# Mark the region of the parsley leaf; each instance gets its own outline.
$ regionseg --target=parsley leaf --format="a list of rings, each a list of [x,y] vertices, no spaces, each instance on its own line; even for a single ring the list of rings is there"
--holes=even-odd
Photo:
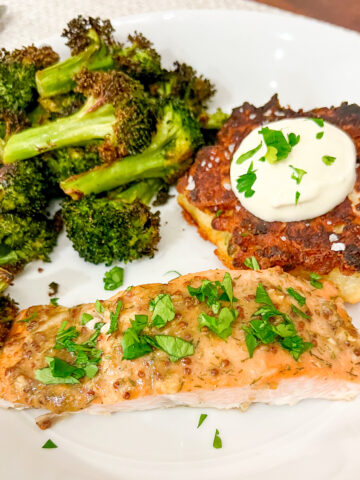
[[[151,352],[152,350],[150,346],[143,337],[139,335],[142,331],[148,324],[148,319],[147,315],[135,315],[135,320],[131,322],[131,326],[125,331],[122,339],[122,343],[123,355],[122,359],[132,360],[138,358],[147,354]]]
[[[256,338],[251,332],[251,330],[249,327],[243,326],[243,330],[244,329],[246,333],[245,340],[246,345],[249,353],[249,357],[252,358],[253,356],[253,354],[256,348],[259,344],[260,343]]]
[[[195,296],[200,302],[205,302],[212,310],[215,315],[220,311],[221,305],[219,300],[218,289],[216,284],[208,280],[202,280],[201,286],[197,288],[191,286],[187,286],[188,291],[191,296]]]
[[[199,315],[198,320],[199,326],[200,328],[205,326],[208,328],[218,336],[224,340],[225,340],[232,334],[232,330],[231,326],[237,316],[237,312],[235,310],[226,307],[222,308],[218,317],[215,317],[208,315],[203,312]]]
[[[88,322],[94,318],[91,314],[87,313],[83,313],[81,316],[81,318],[80,322],[82,326],[87,324]]]
[[[149,306],[149,310],[153,312],[151,318],[153,326],[159,329],[163,327],[169,322],[173,320],[175,316],[175,310],[171,298],[169,294],[158,294],[155,298],[150,301]]]
[[[310,116],[309,120],[311,120],[315,122],[318,126],[323,127],[324,125],[324,120],[321,118],[311,118]]]
[[[323,157],[322,155],[322,160],[325,165],[329,166],[333,164],[335,162],[336,158],[336,157],[325,155]]]
[[[53,306],[58,306],[58,302],[59,298],[52,298],[51,297],[50,302]]]
[[[322,132],[318,132],[316,135],[316,139],[321,139],[323,137],[324,133],[323,130]]]
[[[312,348],[313,344],[309,342],[304,342],[302,338],[300,336],[296,335],[295,336],[289,337],[284,338],[280,343],[283,348],[289,351],[289,352],[293,358],[297,361],[302,353]]]
[[[105,312],[105,308],[100,301],[100,300],[97,299],[95,303],[95,310],[99,313],[101,314]]]
[[[199,420],[197,427],[198,428],[200,427],[207,417],[209,415],[205,414],[201,414]]]
[[[119,288],[122,284],[123,286],[124,275],[124,271],[123,267],[115,266],[110,271],[106,272],[103,279],[104,285],[104,289],[107,290],[113,290]]]
[[[287,290],[288,294],[294,298],[298,303],[301,306],[305,305],[307,299],[294,289],[290,287],[291,288],[287,288]]]
[[[275,308],[273,303],[265,289],[262,283],[260,282],[257,287],[255,299],[256,303],[269,305],[270,306],[274,308]]]
[[[112,311],[110,314],[110,326],[108,331],[107,334],[111,334],[115,332],[118,328],[118,318],[120,314],[120,312],[122,308],[122,302],[120,299],[117,304],[116,309],[114,313]]]
[[[263,127],[259,132],[259,134],[262,134],[266,145],[269,148],[265,156],[265,157],[268,162],[272,164],[284,159],[287,158],[292,149],[292,145],[287,141],[282,131],[269,129],[268,127]],[[292,143],[297,138],[294,133],[291,139]]]
[[[231,304],[232,306],[234,299],[235,301],[233,294],[233,287],[231,275],[227,272],[226,272],[223,279],[222,283],[220,285],[226,295],[226,300],[228,300]]]
[[[292,169],[293,169],[293,174],[292,172],[291,178],[295,180],[297,184],[301,184],[300,183],[304,175],[308,173],[305,170],[297,168],[291,165],[288,166]]]
[[[48,439],[42,447],[44,449],[49,449],[58,448],[56,444],[50,439]]]
[[[297,205],[300,197],[300,192],[298,191],[296,191],[295,198],[295,205]]]
[[[216,430],[213,442],[213,447],[217,449],[223,448],[222,447],[222,441],[219,435],[219,431],[217,428]]]
[[[244,265],[250,269],[255,270],[255,271],[260,269],[260,267],[257,261],[255,256],[245,258]]]
[[[84,370],[73,366],[61,359],[57,357],[50,357],[46,356],[45,359],[49,366],[41,369],[35,370],[35,379],[47,385],[52,384],[79,384],[79,378],[83,377],[85,374]]]
[[[167,335],[155,335],[154,337],[150,337],[146,336],[146,340],[150,342],[153,346],[162,350],[168,354],[171,361],[174,362],[180,359],[194,354],[194,348],[193,344],[189,342],[178,337],[171,336]]]
[[[253,163],[252,161],[247,171],[247,173],[240,175],[237,180],[237,189],[240,193],[244,193],[245,197],[248,198],[252,196],[255,192],[252,188],[257,178],[256,175],[256,170],[253,170]]]
[[[300,140],[300,135],[295,135],[294,133],[290,133],[289,135],[288,133],[288,141],[291,147],[292,147],[298,144]]]
[[[223,210],[218,210],[215,215],[215,218],[218,218],[223,212]]]
[[[236,161],[237,164],[241,164],[245,161],[252,157],[258,151],[259,151],[262,145],[262,142],[260,142],[260,144],[256,146],[256,147],[241,155]]]
[[[319,275],[315,273],[310,273],[310,284],[315,288],[319,289],[323,288],[323,286],[322,282],[318,281],[321,279],[321,275]]]
[[[291,307],[292,311],[296,314],[300,315],[301,317],[306,319],[310,319],[310,317],[299,309],[298,307],[292,304]]]

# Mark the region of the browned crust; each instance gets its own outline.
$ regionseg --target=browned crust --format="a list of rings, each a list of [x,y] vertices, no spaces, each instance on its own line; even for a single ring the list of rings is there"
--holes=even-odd
[[[281,107],[275,95],[267,104],[259,108],[247,103],[234,110],[229,120],[219,132],[217,145],[202,148],[198,153],[194,164],[185,176],[178,181],[178,190],[183,200],[179,199],[179,203],[185,208],[198,225],[202,235],[216,244],[218,248],[216,252],[220,259],[230,268],[242,268],[246,258],[255,255],[262,269],[278,265],[288,271],[297,268],[326,275],[336,269],[345,275],[351,275],[355,272],[360,272],[360,181],[360,173],[358,169],[356,184],[352,195],[331,211],[324,215],[308,221],[292,222],[265,222],[254,216],[242,207],[230,188],[230,166],[232,155],[245,136],[252,130],[262,124],[283,118],[303,117],[320,117],[340,127],[349,134],[356,146],[358,158],[360,155],[360,106],[344,103],[338,108],[321,108],[306,112]],[[193,206],[198,211],[211,215],[211,223],[207,227],[201,226],[191,211]],[[335,232],[340,241],[347,247],[344,252],[332,252],[329,235]],[[196,184],[193,190],[187,190],[190,175]],[[214,216],[220,209],[222,213],[218,217]],[[222,237],[215,234],[222,232]]]

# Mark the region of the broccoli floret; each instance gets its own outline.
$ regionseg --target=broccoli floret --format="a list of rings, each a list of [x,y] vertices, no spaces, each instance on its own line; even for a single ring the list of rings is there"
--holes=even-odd
[[[49,121],[53,120],[57,118],[71,115],[80,109],[85,101],[85,97],[81,93],[73,92],[66,93],[68,94],[57,95],[53,97],[39,98],[39,102],[42,107],[49,113]]]
[[[157,81],[162,76],[164,71],[161,66],[161,58],[157,51],[153,47],[152,43],[140,33],[136,32],[132,35],[128,35],[129,46],[117,47],[115,55],[117,66],[119,69],[125,72],[130,76],[139,80],[144,84],[148,84]]]
[[[172,183],[190,166],[194,152],[203,142],[199,124],[193,117],[189,110],[179,102],[167,101],[159,109],[156,131],[148,148],[140,154],[123,158],[110,164],[104,164],[95,168],[90,171],[70,178],[60,184],[65,193],[76,199],[91,193],[96,194],[116,188],[134,181],[149,178],[162,178],[168,183]]]
[[[109,20],[103,20],[96,18],[79,16],[68,23],[68,28],[64,30],[62,36],[67,39],[67,44],[71,50],[71,56],[67,59],[41,71],[37,72],[36,77],[36,83],[38,91],[41,97],[50,97],[71,91],[75,85],[74,77],[85,67],[89,70],[106,70],[114,67],[113,50],[117,44],[112,36],[113,28]]]
[[[21,216],[17,214],[9,213],[0,214],[0,266],[11,272],[16,272],[21,270],[25,264],[33,260],[38,259],[45,261],[49,261],[49,255],[55,246],[58,234],[61,227],[57,216],[51,220],[42,215],[32,216]]]
[[[155,179],[141,182],[132,186],[127,190],[112,195],[112,199],[108,197],[97,198],[93,194],[76,201],[69,199],[63,202],[62,214],[66,228],[67,235],[79,255],[87,261],[95,264],[104,263],[110,264],[116,260],[128,262],[144,256],[153,256],[160,238],[159,231],[159,212],[152,213],[146,203],[148,203],[161,186],[161,182]]]
[[[58,55],[48,46],[38,48],[34,46],[29,46],[22,49],[9,52],[4,49],[0,49],[0,112],[6,111],[15,112],[27,110],[33,104],[37,97],[35,78],[36,71],[50,65],[58,60]]]
[[[201,75],[198,76],[196,71],[190,66],[184,63],[174,62],[175,70],[167,71],[163,74],[163,78],[158,82],[150,86],[150,91],[155,97],[168,98],[174,98],[182,100],[197,118],[205,110],[209,100],[214,94],[216,90],[212,83]]]
[[[206,145],[212,145],[216,142],[217,134],[220,129],[229,118],[230,115],[225,113],[219,107],[214,113],[210,114],[204,111],[200,116],[199,119],[202,127],[202,131]]]
[[[15,319],[19,309],[16,302],[7,295],[5,296],[1,295],[0,298],[0,351],[5,341],[12,324]]]
[[[32,160],[28,160],[0,167],[0,213],[15,211],[22,214],[32,214],[38,212],[43,212],[46,208],[48,203],[49,197],[46,179],[44,172],[43,163],[38,157]]]
[[[74,114],[37,127],[26,129],[10,137],[3,147],[3,162],[8,163],[32,157],[39,153],[69,146],[83,145],[89,142],[105,139],[110,148],[115,150],[113,156],[117,158],[124,155],[136,153],[142,150],[149,144],[154,122],[152,108],[141,84],[124,73],[115,71],[103,72],[92,72],[84,70],[76,77],[77,83],[75,90],[86,96],[86,101],[82,108]]]
[[[0,294],[2,294],[8,287],[12,282],[14,278],[13,274],[2,268],[0,268]],[[0,305],[1,303],[1,299],[2,297],[0,295]]]

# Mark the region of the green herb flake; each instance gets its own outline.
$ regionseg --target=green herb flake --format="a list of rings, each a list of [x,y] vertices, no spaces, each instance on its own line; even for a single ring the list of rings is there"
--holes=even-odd
[[[237,189],[240,193],[244,193],[245,197],[248,198],[252,196],[255,192],[252,188],[257,178],[256,174],[256,170],[253,169],[253,163],[252,161],[247,171],[247,173],[240,175],[237,180]]]
[[[126,292],[130,292],[132,290],[133,286],[130,286],[126,288],[125,291]]]
[[[260,267],[254,255],[250,257],[246,258],[244,262],[244,265],[250,269],[255,270],[255,271],[260,269]]]
[[[223,448],[222,447],[222,441],[219,435],[219,431],[217,428],[216,430],[213,442],[213,447],[217,449]]]
[[[50,439],[45,442],[45,444],[41,447],[44,449],[51,449],[58,448],[56,444]]]
[[[296,191],[295,196],[295,205],[297,205],[300,197],[300,192],[298,191]]]
[[[321,279],[321,275],[319,275],[315,273],[310,273],[310,284],[315,288],[319,289],[323,288],[323,283],[319,281]]]
[[[95,303],[95,310],[100,314],[104,313],[105,312],[105,308],[100,301],[100,300],[97,299]]]
[[[304,342],[302,338],[300,336],[296,335],[296,336],[284,338],[280,343],[281,345],[284,349],[288,350],[291,355],[296,361],[299,359],[300,355],[313,347],[313,344],[309,342]]]
[[[321,118],[309,118],[309,120],[311,120],[315,122],[318,126],[323,127],[324,125],[324,120]]]
[[[287,290],[288,294],[294,298],[298,303],[301,306],[305,305],[307,299],[294,289],[290,287],[291,288],[287,288]]]
[[[321,139],[323,137],[324,133],[322,130],[320,133],[319,131],[316,135],[316,139]]]
[[[199,328],[206,327],[213,332],[223,340],[226,340],[232,333],[232,324],[237,317],[237,313],[234,309],[230,309],[226,307],[222,308],[218,317],[214,317],[207,314],[203,312],[198,317]]]
[[[291,174],[291,179],[294,179],[296,182],[296,184],[300,184],[301,181],[304,175],[308,173],[304,170],[299,168],[294,167],[293,165],[289,165],[289,166],[293,171],[292,176]]]
[[[81,316],[80,322],[82,326],[86,325],[88,322],[94,318],[91,314],[87,313],[83,313]]]
[[[52,298],[51,297],[50,302],[53,306],[58,306],[58,302],[59,298]]]
[[[151,318],[153,327],[160,328],[164,327],[167,323],[173,320],[175,316],[175,310],[171,298],[169,294],[158,294],[154,299],[150,300],[149,309],[152,313],[152,317]]]
[[[259,344],[259,342],[256,338],[251,332],[251,329],[245,330],[245,326],[242,328],[244,329],[246,333],[245,338],[245,342],[248,350],[249,356],[251,359],[253,356],[254,352],[256,348]]]
[[[333,164],[335,162],[336,158],[336,157],[325,155],[323,157],[322,155],[322,160],[325,165],[329,166]]]
[[[258,132],[263,136],[265,143],[268,148],[265,158],[268,162],[272,164],[287,158],[291,151],[293,146],[297,144],[300,139],[294,134],[290,134],[289,139],[289,143],[286,139],[282,131],[269,129],[268,127],[264,127]]]
[[[289,135],[288,133],[288,141],[291,147],[293,147],[299,143],[300,139],[300,135],[295,135],[294,133],[290,133]]]
[[[30,316],[25,318],[26,319],[19,320],[19,322],[28,323],[32,320],[34,320],[37,316],[37,311],[34,311]]]
[[[256,146],[256,147],[241,155],[236,161],[237,164],[241,164],[245,161],[252,157],[256,153],[259,151],[262,145],[262,142],[260,142],[260,144]]]
[[[50,385],[51,384],[79,384],[79,379],[85,375],[85,371],[72,365],[57,357],[50,357],[46,356],[45,359],[49,366],[41,369],[35,370],[35,379],[39,381],[44,384]]]
[[[118,328],[118,318],[123,305],[121,300],[119,300],[117,304],[116,309],[114,313],[112,311],[110,314],[110,326],[108,331],[107,334],[113,334]]]
[[[218,218],[223,212],[223,210],[218,210],[215,215],[215,218]]]
[[[167,335],[156,335],[153,337],[146,337],[146,340],[151,342],[152,346],[153,346],[163,351],[168,354],[171,361],[174,362],[180,359],[194,354],[194,348],[193,344],[189,342],[178,337],[171,336]]]
[[[291,307],[292,311],[296,314],[297,314],[303,318],[306,319],[308,319],[309,321],[310,317],[308,315],[303,312],[296,306],[292,304]]]
[[[114,290],[118,288],[123,285],[124,275],[124,271],[123,267],[115,266],[110,271],[106,272],[103,279],[104,285],[104,289],[107,290]]]
[[[201,414],[198,422],[197,428],[199,428],[205,420],[206,419],[208,415],[206,414]]]
[[[135,315],[135,320],[131,322],[131,326],[125,331],[121,342],[123,351],[123,355],[122,359],[131,360],[141,357],[151,352],[152,348],[140,334],[143,330],[148,324],[148,315]]]
[[[273,303],[264,287],[262,283],[260,282],[257,287],[255,299],[256,303],[263,304],[270,306],[274,308],[275,308]]]

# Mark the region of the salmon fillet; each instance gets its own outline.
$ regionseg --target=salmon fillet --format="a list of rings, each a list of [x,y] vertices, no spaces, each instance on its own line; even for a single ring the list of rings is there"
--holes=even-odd
[[[258,108],[246,102],[238,108],[234,109],[230,118],[218,133],[218,142],[212,146],[205,147],[198,152],[195,162],[188,172],[178,182],[178,201],[184,210],[186,219],[197,226],[199,233],[206,239],[214,243],[217,248],[215,252],[227,268],[242,269],[247,257],[255,256],[262,269],[280,265],[284,270],[306,276],[306,272],[315,272],[326,277],[336,284],[346,302],[356,303],[360,301],[360,168],[357,169],[357,179],[353,191],[342,203],[326,214],[307,221],[289,222],[266,222],[254,216],[243,207],[231,189],[230,180],[230,168],[232,156],[244,138],[254,129],[264,124],[284,118],[309,117],[319,117],[339,127],[351,137],[355,145],[358,159],[360,156],[360,106],[343,103],[340,107],[320,108],[305,112],[301,110],[295,111],[280,105],[276,95],[267,104]],[[344,244],[346,250],[340,251],[332,250],[331,238],[334,234],[337,242]]]
[[[353,399],[360,391],[360,338],[344,308],[343,302],[334,286],[324,281],[323,288],[317,289],[304,280],[293,277],[277,268],[260,271],[230,271],[235,299],[233,305],[237,313],[230,335],[225,341],[206,327],[199,329],[198,317],[201,313],[214,314],[208,305],[189,293],[187,286],[199,287],[203,280],[223,282],[225,270],[213,270],[182,276],[166,284],[141,285],[120,293],[101,303],[105,310],[99,314],[93,303],[70,308],[49,305],[32,307],[20,312],[0,353],[0,398],[3,406],[44,408],[57,414],[82,410],[92,413],[139,410],[180,405],[225,408],[244,408],[255,402],[274,404],[293,404],[304,398]],[[91,379],[83,380],[73,385],[46,385],[35,379],[35,370],[46,367],[45,356],[57,356],[71,363],[72,353],[54,349],[57,334],[64,319],[81,333],[76,342],[84,341],[92,333],[90,323],[81,326],[80,319],[84,312],[107,324],[97,339],[97,348],[102,350],[98,373]],[[123,360],[122,338],[135,314],[149,315],[149,300],[160,294],[169,294],[175,310],[175,318],[156,332],[181,338],[193,344],[194,353],[177,361],[170,361],[168,353],[157,349],[135,360]],[[243,327],[248,325],[259,304],[256,293],[261,283],[276,308],[290,316],[300,337],[307,342],[312,342],[312,347],[303,353],[297,361],[279,343],[259,344],[250,359]],[[290,287],[306,299],[306,304],[300,307],[306,318],[293,311],[290,306],[297,301],[286,291]],[[115,332],[107,335],[110,319],[110,312],[114,312],[120,299],[123,305]]]

